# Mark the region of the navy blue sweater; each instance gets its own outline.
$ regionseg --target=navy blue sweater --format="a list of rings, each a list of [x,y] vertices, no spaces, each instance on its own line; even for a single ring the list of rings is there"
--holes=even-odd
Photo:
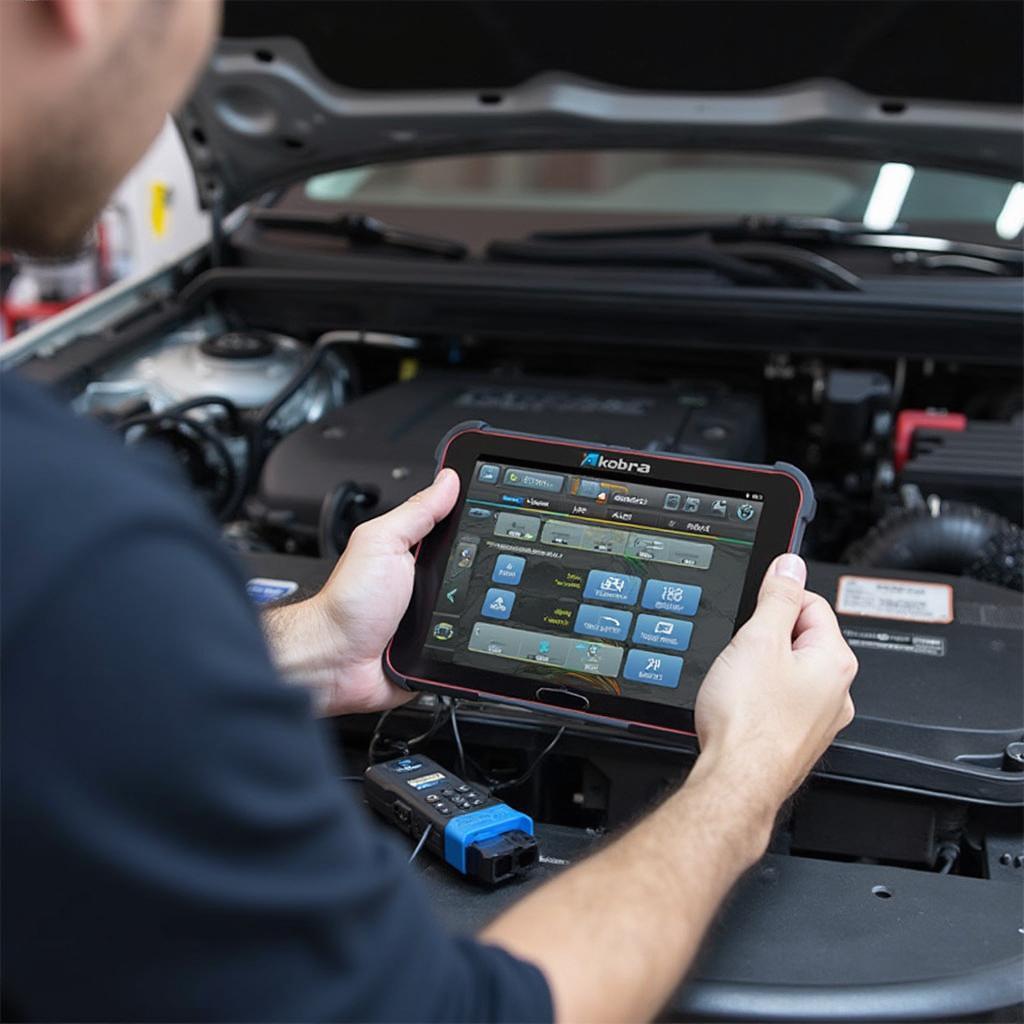
[[[323,728],[312,718],[307,694],[278,680],[246,596],[238,568],[200,509],[170,475],[8,372],[0,376],[0,643],[2,651],[2,975],[5,1018],[68,1020],[422,1021],[551,1019],[549,987],[538,970],[494,948],[451,935],[437,922],[399,844],[377,827],[357,802]]]

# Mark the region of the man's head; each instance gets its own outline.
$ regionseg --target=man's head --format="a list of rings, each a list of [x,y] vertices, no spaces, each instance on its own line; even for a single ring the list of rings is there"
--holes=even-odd
[[[113,190],[142,155],[161,128],[165,117],[182,101],[216,34],[220,5],[217,0],[0,0],[0,244],[39,255],[58,255],[76,249]]]

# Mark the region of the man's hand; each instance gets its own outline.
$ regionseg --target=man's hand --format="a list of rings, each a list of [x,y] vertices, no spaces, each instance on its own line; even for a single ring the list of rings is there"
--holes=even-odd
[[[754,614],[715,662],[698,693],[696,716],[702,751],[683,787],[626,834],[588,860],[532,892],[488,926],[481,937],[539,965],[550,982],[558,1021],[639,1021],[652,1019],[688,971],[708,925],[737,878],[764,853],[778,809],[854,711],[847,691],[858,666],[823,598],[803,591],[806,569],[800,557],[785,554],[769,567]]]
[[[757,774],[774,788],[765,797],[780,805],[800,783],[840,730],[851,722],[855,710],[848,691],[859,664],[842,635],[832,609],[823,597],[805,590],[806,566],[799,556],[787,553],[774,560],[764,579],[755,612],[714,663],[699,691],[694,712],[703,760],[755,765]]]
[[[414,696],[391,683],[383,674],[381,657],[411,599],[415,564],[411,549],[451,511],[457,499],[459,484],[456,472],[444,468],[431,485],[391,511],[357,527],[323,589],[312,599],[265,613],[264,628],[278,669],[287,677],[313,687],[319,712],[326,714],[373,712],[397,706]]]

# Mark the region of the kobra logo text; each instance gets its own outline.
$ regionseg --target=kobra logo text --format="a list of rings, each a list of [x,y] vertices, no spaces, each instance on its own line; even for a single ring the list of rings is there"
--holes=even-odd
[[[650,473],[651,467],[649,463],[632,461],[619,457],[609,457],[597,452],[586,452],[580,464],[580,468],[597,468],[605,470],[646,474]]]

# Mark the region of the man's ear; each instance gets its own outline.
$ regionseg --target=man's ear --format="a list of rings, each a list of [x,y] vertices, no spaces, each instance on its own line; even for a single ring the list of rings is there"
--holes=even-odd
[[[51,27],[57,31],[65,42],[74,45],[79,45],[89,42],[98,30],[101,14],[98,6],[106,0],[43,0],[40,6],[46,9]]]

